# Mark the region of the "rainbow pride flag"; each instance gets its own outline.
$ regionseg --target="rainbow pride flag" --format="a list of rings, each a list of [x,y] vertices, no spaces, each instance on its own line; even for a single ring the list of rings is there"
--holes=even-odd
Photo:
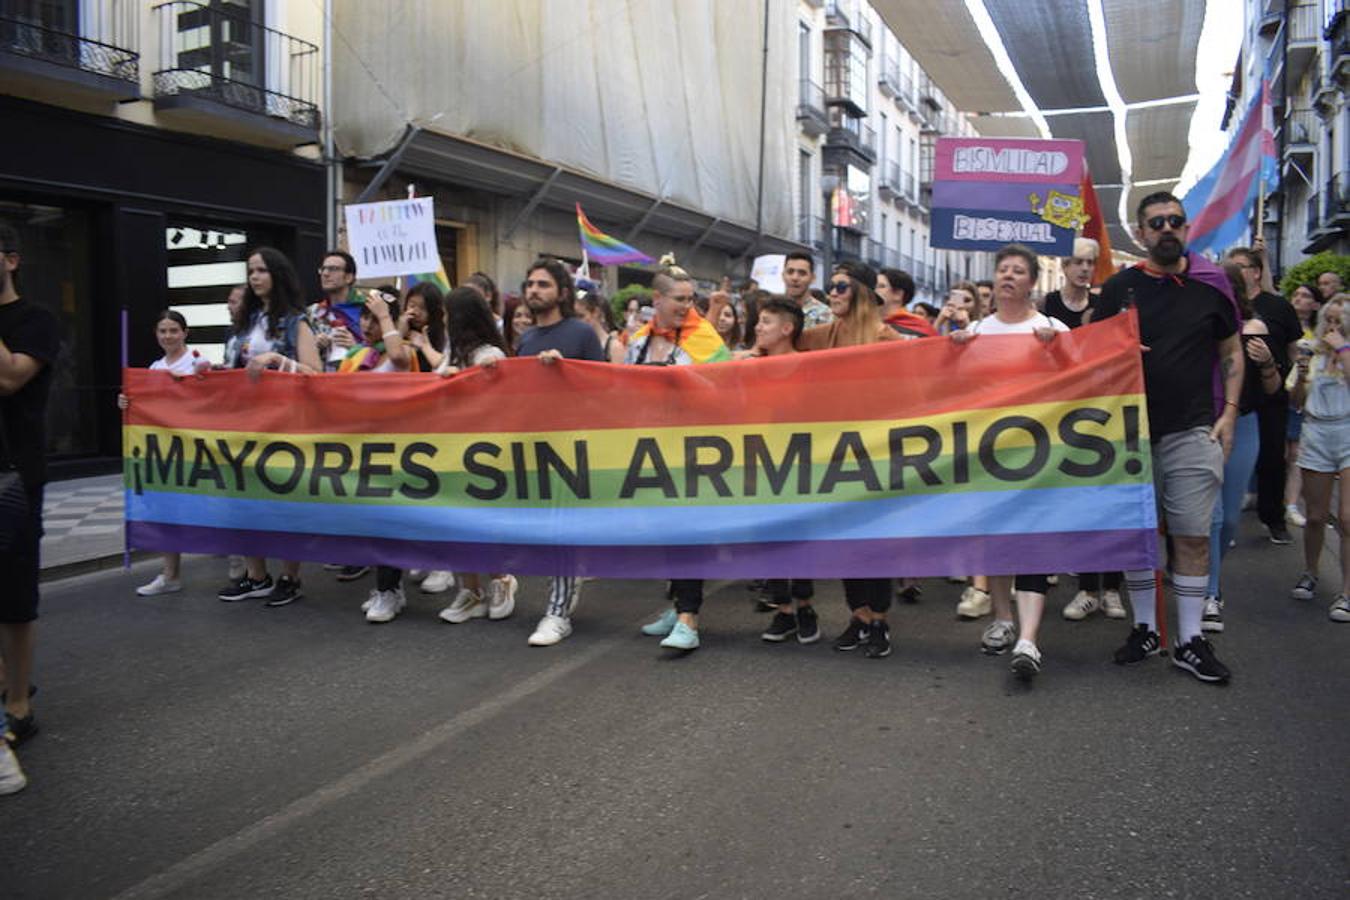
[[[587,218],[578,201],[576,211],[582,248],[589,260],[601,265],[616,265],[626,263],[653,263],[653,259],[640,251],[612,237],[596,228]]]
[[[551,367],[518,358],[444,379],[416,374],[292,375],[268,372],[255,384],[242,372],[212,372],[199,380],[136,369],[124,373],[132,402],[124,434],[127,534],[133,548],[535,574],[577,574],[622,577],[817,577],[1029,573],[1153,568],[1157,555],[1151,462],[1136,318],[1131,313],[1059,335],[1047,346],[1029,335],[983,336],[964,346],[936,338],[701,366],[637,367],[564,360]]]
[[[401,278],[402,283],[401,288],[405,291],[421,283],[430,282],[435,284],[443,293],[447,293],[452,289],[447,275],[442,265],[436,272],[408,275]]]

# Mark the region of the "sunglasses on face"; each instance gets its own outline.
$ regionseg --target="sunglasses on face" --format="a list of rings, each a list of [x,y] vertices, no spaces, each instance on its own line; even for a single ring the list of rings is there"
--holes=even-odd
[[[1178,230],[1186,224],[1187,220],[1184,215],[1172,214],[1164,216],[1162,215],[1152,217],[1146,220],[1146,225],[1151,229],[1155,231],[1161,231],[1165,224],[1174,230]]]
[[[829,291],[836,294],[842,294],[851,288],[851,282],[844,280],[839,281],[833,281],[828,286]]]

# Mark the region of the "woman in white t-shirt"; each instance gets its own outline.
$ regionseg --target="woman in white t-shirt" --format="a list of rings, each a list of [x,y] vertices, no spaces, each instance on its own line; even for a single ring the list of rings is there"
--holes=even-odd
[[[202,373],[210,369],[211,363],[197,351],[187,346],[188,328],[185,318],[178,311],[167,309],[159,314],[155,327],[156,339],[164,355],[149,366],[152,371],[167,371],[175,379]],[[136,589],[139,596],[151,596],[181,591],[180,571],[181,555],[177,553],[164,553],[161,572],[149,583]],[[124,410],[130,406],[130,398],[122,392],[118,394],[118,407]]]
[[[1058,333],[1071,330],[1064,323],[1037,310],[1030,294],[1040,273],[1036,253],[1024,246],[1010,243],[995,255],[994,312],[951,335],[953,342],[965,344],[982,335],[1028,334],[1044,342],[1051,342]],[[1011,666],[1014,673],[1025,679],[1033,678],[1040,671],[1041,655],[1036,643],[1048,588],[1048,575],[992,575],[989,580],[995,621],[986,629],[982,638],[982,649],[987,653],[1000,654],[1006,651],[1016,637]],[[1014,590],[1020,627],[1015,628],[1013,618]]]
[[[507,356],[505,342],[483,295],[474,287],[462,287],[451,291],[445,298],[446,322],[449,338],[447,355],[437,372],[444,378],[473,366],[492,367]],[[461,587],[451,604],[440,612],[440,619],[453,624],[462,623],[474,618],[503,619],[513,614],[518,582],[511,574],[492,574],[487,598],[483,597],[479,573],[460,573]]]

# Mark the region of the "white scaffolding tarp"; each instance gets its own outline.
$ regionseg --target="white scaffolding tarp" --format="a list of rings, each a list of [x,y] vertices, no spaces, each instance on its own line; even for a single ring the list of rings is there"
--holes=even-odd
[[[631,189],[752,227],[756,221],[760,134],[761,66],[766,5],[770,16],[765,143],[764,231],[791,234],[797,83],[795,4],[746,0],[411,0],[397,3],[334,0],[334,118],[339,149],[348,156],[373,157],[392,150],[410,123],[575,169]]]

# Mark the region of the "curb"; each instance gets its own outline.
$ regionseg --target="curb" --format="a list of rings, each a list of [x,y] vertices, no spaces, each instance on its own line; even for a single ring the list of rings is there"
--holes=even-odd
[[[122,551],[114,554],[73,561],[40,569],[39,584],[45,584],[79,576],[121,567],[124,559]],[[130,561],[134,563],[160,555],[156,552],[146,551],[131,551]]]

